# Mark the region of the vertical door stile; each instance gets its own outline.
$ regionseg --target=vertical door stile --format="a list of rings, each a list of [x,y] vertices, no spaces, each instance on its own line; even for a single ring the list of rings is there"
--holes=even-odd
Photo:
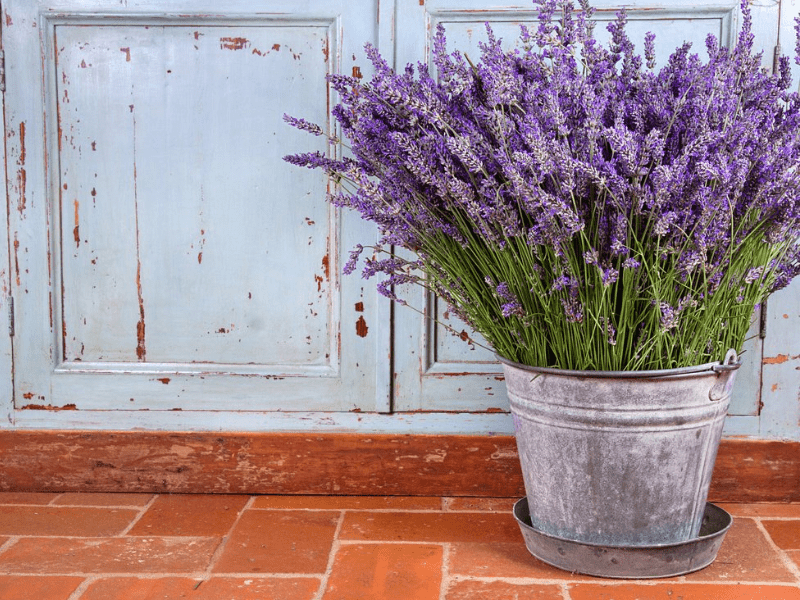
[[[0,18],[0,50],[3,54],[2,63],[3,92],[1,96],[3,104],[3,119],[2,128],[4,141],[0,150],[0,165],[4,166],[0,179],[0,187],[5,195],[5,199],[3,215],[0,219],[0,310],[0,358],[0,427],[7,426],[13,423],[13,366],[12,343],[13,294],[11,286],[11,276],[9,222],[9,209],[8,202],[10,197],[7,182],[7,162],[5,141],[7,137],[5,110],[5,55],[3,42],[5,37],[5,25]],[[0,3],[0,15],[4,6]]]
[[[394,412],[394,370],[395,352],[393,331],[395,326],[394,315],[394,302],[378,294],[377,301],[377,321],[383,325],[381,331],[382,338],[378,350],[380,355],[377,360],[378,367],[376,371],[376,387],[378,394],[376,401],[376,410],[380,413],[390,414]],[[378,31],[377,48],[387,62],[397,68],[396,61],[396,34],[397,0],[377,0],[377,21]]]

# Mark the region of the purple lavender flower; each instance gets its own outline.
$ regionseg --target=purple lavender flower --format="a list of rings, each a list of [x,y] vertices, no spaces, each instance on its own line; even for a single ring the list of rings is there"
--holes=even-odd
[[[644,36],[644,58],[638,56],[626,31],[627,17],[623,10],[608,26],[612,41],[604,47],[593,37],[592,9],[586,0],[535,0],[538,22],[520,30],[520,49],[507,52],[488,24],[477,61],[449,51],[443,24],[433,34],[431,64],[410,65],[396,73],[371,45],[365,49],[374,74],[368,82],[336,74],[327,79],[341,101],[331,112],[350,148],[345,159],[334,149],[286,156],[291,165],[320,169],[330,176],[329,199],[334,205],[351,209],[378,226],[380,245],[403,248],[418,256],[411,261],[394,256],[363,261],[363,276],[383,275],[378,290],[394,300],[399,287],[418,283],[440,295],[464,321],[477,328],[498,352],[530,364],[568,366],[567,349],[595,339],[631,355],[619,358],[619,365],[673,364],[717,351],[725,338],[709,341],[698,325],[721,331],[736,345],[742,339],[752,307],[800,274],[800,95],[790,90],[789,57],[780,58],[775,75],[761,71],[759,55],[753,53],[752,17],[746,1],[741,0],[742,26],[735,45],[728,50],[709,34],[702,60],[687,43],[676,49],[662,67],[655,68],[655,35]],[[339,142],[321,127],[299,118],[284,116],[292,127]],[[358,245],[343,268],[353,272],[364,247]],[[800,17],[796,18],[796,60],[800,65]],[[692,343],[686,330],[698,330],[701,340]],[[534,340],[539,350],[525,348],[521,340]],[[649,343],[652,338],[665,339],[663,346]],[[570,344],[558,344],[568,336],[576,336]]]
[[[306,121],[305,119],[293,117],[284,113],[283,117],[284,121],[296,128],[310,133],[317,136],[325,135],[322,129],[319,125]]]
[[[353,251],[350,252],[348,261],[343,268],[343,273],[348,274],[352,273],[356,268],[357,263],[364,249],[364,248],[361,244],[357,244]]]
[[[675,309],[667,303],[661,302],[659,305],[661,316],[660,320],[662,331],[666,332],[678,326],[678,315]]]
[[[565,298],[561,298],[560,300],[568,323],[581,323],[583,320],[583,308],[577,300],[570,297],[569,299]]]

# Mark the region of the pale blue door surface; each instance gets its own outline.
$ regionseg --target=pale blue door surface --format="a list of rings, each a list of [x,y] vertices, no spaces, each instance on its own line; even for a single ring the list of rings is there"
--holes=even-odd
[[[144,411],[376,411],[387,405],[387,386],[378,386],[379,364],[386,364],[385,319],[379,319],[376,291],[355,278],[341,279],[341,255],[355,243],[375,238],[372,228],[350,215],[341,215],[326,202],[326,175],[287,166],[281,156],[306,148],[334,152],[324,141],[287,127],[282,117],[285,111],[325,124],[332,97],[324,76],[363,64],[361,44],[377,38],[376,4],[338,1],[217,2],[70,0],[11,0],[3,4],[7,91],[5,99],[11,237],[10,282],[14,302],[14,396],[9,418],[18,423],[63,415],[71,408],[83,419],[114,419],[120,411],[132,419]]]
[[[0,251],[0,327],[0,352],[2,424],[7,427],[296,430],[403,432],[512,432],[501,369],[490,352],[435,299],[415,290],[403,291],[412,304],[454,328],[457,334],[377,296],[373,282],[341,274],[343,259],[355,244],[375,241],[374,228],[326,204],[327,181],[322,173],[290,167],[281,156],[304,150],[342,151],[284,124],[283,112],[325,124],[335,99],[324,79],[329,72],[369,76],[362,43],[372,41],[395,66],[428,59],[434,27],[444,24],[450,45],[476,57],[486,21],[511,45],[521,23],[535,19],[531,4],[522,0],[507,3],[472,0],[229,0],[6,0],[1,5],[6,78],[4,97],[8,218],[0,227],[9,244]],[[753,326],[728,423],[728,434],[799,438],[800,303],[797,285],[776,295]],[[740,25],[739,3],[637,2],[626,3],[634,41],[654,30],[659,61],[686,39],[702,54],[708,32],[731,44]],[[763,1],[754,6],[756,45],[765,50],[764,66],[770,70],[780,27],[784,49],[793,48],[791,25],[799,0]],[[620,3],[597,1],[600,35]]]

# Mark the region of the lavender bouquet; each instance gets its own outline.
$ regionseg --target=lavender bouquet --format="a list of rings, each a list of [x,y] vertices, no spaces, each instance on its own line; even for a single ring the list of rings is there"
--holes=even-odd
[[[800,270],[800,96],[790,92],[789,58],[781,57],[776,74],[765,73],[752,49],[751,14],[742,1],[743,24],[735,48],[726,49],[711,35],[706,40],[707,60],[701,60],[686,43],[675,51],[661,70],[655,70],[654,35],[647,34],[642,58],[626,34],[624,12],[608,25],[611,41],[606,48],[593,39],[592,9],[583,0],[577,8],[571,0],[538,0],[538,27],[521,29],[519,49],[505,51],[488,26],[479,61],[447,50],[444,30],[440,25],[433,40],[433,69],[423,63],[396,74],[371,45],[366,49],[375,71],[369,83],[337,74],[328,78],[341,100],[332,112],[342,131],[338,137],[300,118],[284,117],[293,126],[329,138],[332,149],[349,141],[346,157],[316,152],[286,156],[291,164],[324,169],[337,185],[328,197],[334,205],[354,209],[378,226],[382,238],[363,268],[364,278],[383,273],[379,291],[394,300],[398,284],[418,283],[441,297],[503,357],[527,365],[586,370],[634,370],[674,368],[721,360],[729,347],[741,351],[754,309],[771,293],[786,286]],[[353,272],[364,247],[355,248],[344,271]]]

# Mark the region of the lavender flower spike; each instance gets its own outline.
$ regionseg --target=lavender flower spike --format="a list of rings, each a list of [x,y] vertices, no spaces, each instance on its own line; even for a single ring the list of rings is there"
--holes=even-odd
[[[333,73],[327,80],[341,101],[330,111],[349,147],[346,153],[303,152],[285,157],[290,164],[321,170],[330,177],[328,198],[335,205],[355,212],[378,228],[377,246],[403,250],[363,261],[362,276],[380,276],[379,292],[393,299],[411,283],[438,294],[501,355],[525,365],[626,370],[667,368],[720,360],[728,348],[741,350],[754,308],[800,273],[800,95],[792,90],[788,57],[780,59],[776,75],[762,71],[747,0],[741,0],[741,29],[732,48],[723,48],[712,34],[707,37],[703,59],[686,43],[658,64],[653,33],[645,35],[643,56],[638,55],[623,11],[607,26],[611,42],[605,46],[595,38],[589,0],[534,0],[538,15],[534,25],[520,28],[520,40],[513,51],[488,28],[478,57],[448,51],[445,24],[439,24],[433,38],[431,64],[410,65],[396,73],[373,46],[366,47],[373,75],[368,81]],[[318,125],[287,115],[283,119],[297,129],[341,143]],[[344,265],[345,273],[355,270],[364,247],[377,245],[374,239],[357,246]],[[800,21],[797,17],[795,59],[800,65]]]

